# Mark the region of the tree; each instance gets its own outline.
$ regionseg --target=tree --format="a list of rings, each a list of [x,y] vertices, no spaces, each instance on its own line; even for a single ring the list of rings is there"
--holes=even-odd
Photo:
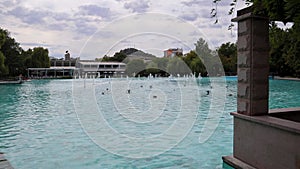
[[[22,61],[21,54],[23,50],[22,49],[19,45],[20,44],[16,42],[15,39],[11,38],[9,32],[6,30],[0,29],[0,34],[2,34],[2,40],[1,40],[3,44],[2,43],[1,49],[0,49],[5,58],[4,61],[5,59],[4,63],[8,70],[9,75],[15,76],[21,74],[20,69],[23,64]]]
[[[173,57],[175,58],[171,58],[168,63],[167,68],[167,72],[170,74],[175,75],[173,76],[182,75],[180,76],[192,73],[191,69],[188,66],[180,57]]]
[[[270,71],[277,74],[281,76],[284,76],[288,74],[290,74],[286,72],[290,69],[286,63],[284,58],[283,56],[285,52],[284,53],[286,47],[286,43],[288,43],[288,37],[286,34],[286,32],[276,26],[275,23],[272,23],[269,33],[269,39],[271,48],[270,51],[270,57],[269,61],[270,65]]]
[[[169,74],[167,71],[167,67],[169,60],[169,58],[162,57],[164,58],[156,58],[152,59],[152,61],[151,62],[147,64],[146,69],[147,67],[147,73],[148,73],[147,75],[151,73],[152,74],[154,75],[155,73],[158,77],[159,76],[165,77],[170,75]]]
[[[238,73],[237,72],[237,48],[236,44],[228,42],[226,43],[221,45],[217,50],[218,55],[220,58],[222,62],[224,69],[225,72],[229,73],[229,75]]]
[[[195,44],[196,49],[195,51],[196,53],[200,58],[202,62],[205,66],[207,73],[208,71],[209,76],[224,76],[224,70],[219,57],[218,58],[217,54],[212,51],[208,46],[207,42],[202,38],[200,38]]]
[[[5,40],[5,35],[4,33],[0,31],[0,77],[4,76],[8,74],[8,69],[5,65],[5,57],[1,51],[1,46],[4,44]]]
[[[196,73],[197,76],[200,72],[203,76],[204,75],[206,71],[205,67],[200,58],[194,50],[191,50],[190,52],[184,55],[183,59],[185,63],[186,63],[193,73]]]
[[[269,17],[271,23],[269,36],[270,42],[270,71],[276,73],[281,76],[293,76],[300,77],[300,62],[299,58],[300,48],[300,0],[245,0],[244,2],[247,4],[253,3],[251,7],[253,11],[256,15],[265,15]],[[275,21],[281,21],[284,23],[290,22],[294,22],[292,28],[285,30],[278,28],[274,22]],[[211,15],[217,19],[217,5],[220,0],[213,0],[213,2],[216,6],[212,10]],[[232,7],[229,12],[230,16],[233,13],[237,2],[236,0],[232,0],[232,3],[230,4]],[[231,28],[232,24],[228,27]]]
[[[34,49],[33,47],[32,56],[31,54],[32,59],[31,64],[32,62],[32,67],[41,68],[46,68],[50,67],[50,60],[48,54],[48,49],[44,49],[43,47],[35,47]]]
[[[204,65],[198,56],[197,58],[193,59],[192,63],[191,61],[189,68],[190,67],[193,73],[196,73],[196,75],[199,75],[200,72],[202,76],[206,76],[207,72],[206,73],[206,69]]]
[[[10,33],[6,30],[0,28],[0,76],[17,76],[20,74],[26,74],[26,69],[29,67],[45,68],[50,67],[50,60],[48,54],[49,54],[48,49],[44,49],[43,47],[37,47],[33,49],[29,49],[25,51],[21,48],[19,44],[14,38],[10,37]]]
[[[159,67],[158,69],[158,64],[154,62],[151,62],[146,65],[146,70],[147,74],[153,74],[151,75],[159,73],[160,71]]]
[[[121,62],[127,57],[127,55],[121,52],[117,52],[113,55],[115,56],[113,57],[112,61]]]
[[[291,21],[298,25],[300,24],[300,1],[298,0],[244,0],[244,1],[247,6],[251,4],[254,9],[255,14],[261,14],[263,13],[267,15],[270,19],[271,20],[283,21],[285,23],[289,21]],[[217,7],[220,0],[214,0],[211,2],[215,5],[214,6],[211,11],[211,16],[215,18],[216,18],[215,24],[216,23],[218,23],[218,12]],[[236,4],[237,6],[237,0],[232,0],[231,4],[230,5],[231,7],[228,13],[230,15],[232,15],[235,10]],[[228,28],[232,28],[232,23]]]
[[[5,57],[1,51],[0,52],[0,77],[2,77],[8,75],[8,69],[5,65]]]
[[[126,71],[127,75],[132,76],[137,76],[137,75],[142,73],[145,69],[145,65],[146,66],[143,60],[139,59],[134,59],[130,61],[129,62],[126,66]]]
[[[159,70],[167,72],[165,71],[167,71],[167,67],[169,60],[169,59],[164,57],[162,58],[155,58],[151,61],[155,63],[156,63]]]
[[[24,65],[26,65],[26,68],[32,68],[33,67],[32,60],[32,56],[33,50],[29,48],[28,50],[23,52],[22,55],[24,58]]]
[[[198,56],[194,50],[191,50],[189,53],[185,54],[183,58],[184,62],[188,65],[191,65],[191,62],[198,57]]]

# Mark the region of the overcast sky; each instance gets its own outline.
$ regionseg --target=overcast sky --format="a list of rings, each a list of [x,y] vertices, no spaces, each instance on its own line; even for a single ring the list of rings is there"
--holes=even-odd
[[[231,0],[223,0],[218,6],[218,15],[219,23],[214,24],[215,18],[211,18],[210,13],[213,6],[212,0],[102,0],[87,0],[83,1],[73,0],[1,0],[0,5],[0,27],[8,30],[24,50],[25,49],[41,46],[49,49],[50,56],[59,57],[63,57],[66,50],[70,52],[72,57],[81,57],[81,59],[92,59],[114,54],[115,52],[128,47],[134,47],[159,56],[163,56],[163,50],[170,48],[183,48],[185,54],[194,48],[194,43],[200,38],[204,38],[208,43],[210,48],[214,49],[223,43],[236,41],[236,27],[231,31],[227,30],[231,19],[236,16],[236,11],[233,16],[227,15],[230,7]],[[244,7],[243,0],[237,5],[237,9]]]

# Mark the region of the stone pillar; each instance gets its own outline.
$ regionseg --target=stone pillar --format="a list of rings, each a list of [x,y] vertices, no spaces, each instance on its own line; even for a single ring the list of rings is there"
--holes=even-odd
[[[238,52],[238,90],[237,109],[238,113],[251,116],[268,114],[268,102],[269,78],[268,80],[269,72],[269,64],[268,60],[269,56],[269,20],[267,17],[255,15],[252,11],[251,7],[238,11],[237,16],[233,21],[238,22],[238,40],[237,44]]]

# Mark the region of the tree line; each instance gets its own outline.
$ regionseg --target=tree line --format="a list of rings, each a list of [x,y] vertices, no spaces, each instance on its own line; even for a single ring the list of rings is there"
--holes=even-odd
[[[132,48],[127,48],[115,53],[113,57],[106,56],[101,59],[103,61],[108,61],[125,62],[127,65],[126,73],[131,76],[148,76],[149,74],[161,76],[168,76],[171,74],[175,76],[191,74],[206,76],[232,75],[236,75],[237,71],[237,47],[235,43],[228,42],[223,44],[215,50],[209,49],[207,42],[201,38],[195,43],[195,48],[187,53],[182,55],[178,55],[172,58],[165,58],[153,57],[151,61],[146,63],[141,59],[130,59],[127,56],[140,50]],[[270,55],[269,59],[270,65],[270,73],[281,76],[287,76],[300,77],[300,62],[299,58],[300,54],[300,27],[298,23],[296,23],[290,28],[285,30],[280,28],[273,22],[271,22],[269,31],[270,47]],[[9,31],[0,28],[0,78],[5,78],[22,74],[26,75],[26,70],[30,67],[41,68],[50,67],[49,50],[42,47],[36,47],[32,49],[23,50],[15,39],[11,37]],[[222,68],[218,63],[222,64]]]
[[[11,37],[9,32],[7,30],[0,28],[0,78],[5,78],[17,76],[21,74],[25,75],[27,71],[27,68],[31,67],[40,68],[46,68],[50,67],[49,53],[48,49],[46,49],[42,47],[36,47],[32,49],[25,50],[21,48],[19,43],[13,38]]]
[[[170,74],[183,76],[184,75],[192,73],[198,75],[207,76],[233,75],[237,75],[237,44],[229,42],[223,44],[215,50],[211,50],[204,39],[200,38],[195,44],[195,49],[183,55],[179,55],[173,58],[155,58],[150,62],[145,63],[141,60],[129,60],[126,58],[127,54],[122,52],[123,51],[134,51],[134,49],[122,50],[111,57],[106,56],[102,61],[122,61],[127,63],[127,74],[138,76],[138,75],[145,76],[152,74],[157,74],[161,76],[169,76]],[[283,29],[278,27],[275,22],[271,22],[269,30],[270,50],[269,56],[270,70],[270,75],[300,77],[300,26],[296,22],[290,29]],[[222,68],[217,63],[222,63]]]
[[[114,56],[110,57],[107,56],[103,57],[101,61],[112,61],[123,62],[127,64],[126,69],[127,75],[132,76],[149,76],[150,74],[158,76],[179,76],[190,75],[192,74],[196,76],[209,76],[232,75],[236,75],[236,70],[237,54],[236,45],[229,42],[221,45],[216,51],[210,49],[207,43],[204,39],[200,38],[195,44],[195,49],[190,51],[185,54],[177,54],[173,57],[170,58],[166,57],[155,57],[150,61],[146,62],[142,59],[131,59],[127,56],[139,50],[132,48],[127,48],[115,53]],[[224,71],[226,72],[224,75]]]
[[[287,76],[300,77],[300,24],[293,23],[295,24],[289,29],[284,30],[277,27],[275,23],[273,21],[270,25],[270,31],[269,33],[271,50],[270,48],[270,71],[280,76]]]

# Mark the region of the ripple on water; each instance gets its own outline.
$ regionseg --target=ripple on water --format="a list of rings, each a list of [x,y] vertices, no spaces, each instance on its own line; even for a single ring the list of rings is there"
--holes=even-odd
[[[227,82],[226,101],[224,110],[220,111],[220,117],[219,121],[208,116],[209,109],[214,107],[211,95],[206,95],[206,90],[213,91],[209,80],[204,78],[199,82],[199,88],[192,88],[199,91],[199,98],[189,100],[194,104],[199,104],[198,116],[191,130],[181,142],[173,148],[162,154],[144,159],[132,159],[119,156],[108,152],[97,145],[90,139],[81,127],[75,111],[72,95],[72,80],[38,80],[16,86],[0,86],[0,152],[5,152],[7,157],[15,168],[44,168],[81,168],[163,168],[220,168],[222,161],[220,156],[232,154],[232,144],[233,121],[229,113],[236,110],[236,81],[232,80]],[[129,97],[125,89],[121,92],[122,88],[111,90],[111,83],[106,79],[97,79],[96,82],[106,82],[96,85],[95,96],[100,112],[111,126],[121,133],[133,136],[147,138],[148,136],[162,134],[178,117],[180,110],[181,91],[176,82],[169,82],[164,79],[154,79],[150,81],[142,80],[131,80],[130,88],[131,92]],[[151,108],[149,101],[153,98],[151,94],[158,94],[154,90],[163,92],[167,99],[161,108],[162,113],[150,123],[137,123],[122,116],[116,104],[125,103],[121,101],[117,103],[111,98],[115,91],[125,95],[136,109],[143,113]],[[272,80],[270,84],[270,108],[300,106],[300,82]],[[211,120],[219,124],[216,130],[209,125],[206,132],[213,131],[211,136],[205,143],[199,144],[199,138],[206,120]],[[136,147],[127,141],[129,151],[138,153]],[[113,144],[118,144],[118,140],[107,138]],[[127,107],[121,110],[130,112],[134,109]],[[154,145],[154,149],[164,145]],[[152,89],[148,88],[151,81]],[[180,87],[189,87],[187,82],[185,86]],[[151,114],[146,114],[149,119]]]

